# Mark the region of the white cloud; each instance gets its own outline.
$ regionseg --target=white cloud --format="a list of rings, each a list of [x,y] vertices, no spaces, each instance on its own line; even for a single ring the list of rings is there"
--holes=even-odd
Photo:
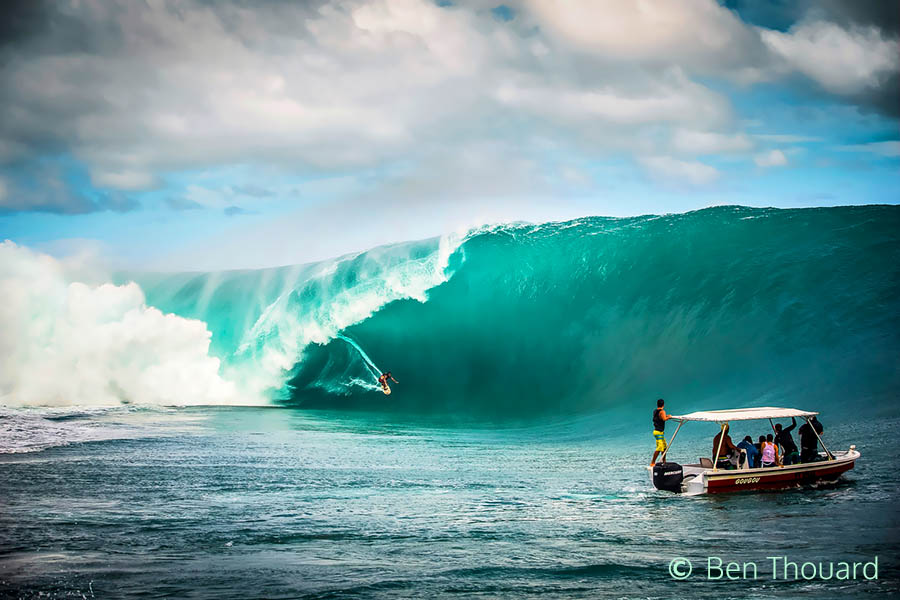
[[[559,175],[561,179],[570,185],[579,188],[588,188],[592,181],[590,175],[575,167],[569,166],[565,166],[560,169]]]
[[[654,175],[666,179],[680,180],[695,185],[704,185],[710,183],[719,177],[719,171],[711,166],[698,161],[685,161],[666,156],[648,156],[639,159],[640,163]]]
[[[757,80],[763,73],[767,51],[761,42],[757,31],[746,26],[734,13],[712,0],[616,0],[605,2],[590,0],[529,0],[525,3],[537,16],[540,24],[559,42],[609,60],[659,65],[675,64],[692,71],[724,73],[731,77],[746,81]]]
[[[887,157],[896,157],[900,156],[900,141],[886,141],[882,142],[874,142],[865,144],[847,145],[838,147],[839,150],[857,152],[865,152]]]
[[[675,124],[688,129],[726,127],[732,120],[728,99],[691,79],[677,64],[636,69],[629,63],[594,64],[587,77],[571,70],[579,59],[543,33],[499,22],[476,4],[441,7],[427,0],[349,0],[320,6],[301,4],[255,6],[187,4],[175,12],[166,4],[98,3],[83,11],[58,7],[95,34],[99,52],[68,51],[61,35],[59,52],[14,55],[5,68],[9,99],[0,109],[0,122],[14,123],[25,139],[53,139],[88,164],[95,186],[123,190],[152,188],[166,172],[256,162],[298,171],[331,172],[373,167],[441,151],[449,146],[464,154],[488,129],[514,145],[527,145],[516,127],[495,130],[510,115],[545,119],[539,135],[595,152],[630,152],[658,126]],[[712,3],[699,11],[734,28],[737,21]],[[721,47],[725,39],[709,42]]]
[[[802,23],[785,32],[762,30],[761,35],[766,44],[785,61],[789,68],[799,71],[819,83],[828,91],[839,94],[852,94],[878,87],[892,74],[900,70],[900,55],[896,40],[886,39],[878,29],[873,27],[846,29],[835,23],[821,21]]]
[[[605,2],[590,0],[525,0],[525,4],[536,15],[538,24],[558,42],[601,61],[626,62],[642,66],[677,65],[689,73],[713,74],[747,84],[771,80],[798,71],[821,84],[827,91],[841,95],[851,95],[879,87],[900,70],[900,54],[897,50],[898,39],[887,36],[877,27],[808,19],[795,25],[787,32],[751,26],[726,7],[712,0],[612,0]]]
[[[753,143],[747,135],[742,133],[728,134],[711,131],[703,131],[679,129],[675,133],[672,140],[673,147],[678,151],[691,154],[702,154],[736,153],[748,151],[753,147]]]
[[[97,188],[132,191],[158,186],[169,173],[225,166],[266,164],[297,175],[338,176],[402,165],[413,170],[447,151],[464,156],[489,136],[516,150],[504,159],[540,160],[542,149],[536,139],[549,141],[557,153],[574,152],[587,159],[605,156],[703,155],[752,152],[755,139],[740,131],[729,99],[706,81],[728,79],[749,84],[799,70],[841,94],[875,86],[898,67],[896,53],[886,54],[888,41],[876,30],[805,24],[783,33],[752,28],[714,0],[569,1],[523,0],[512,4],[517,17],[507,23],[490,16],[491,3],[469,0],[443,7],[430,0],[338,0],[334,2],[274,3],[141,3],[114,0],[79,4],[51,3],[45,21],[59,23],[37,39],[13,44],[0,64],[4,86],[0,108],[0,161],[29,160],[47,153],[70,153],[85,163]],[[27,198],[11,188],[2,204],[5,209],[75,212],[128,206],[124,200],[101,201],[58,188],[65,178],[33,178],[46,189]],[[205,196],[194,203],[220,207],[222,202]],[[668,165],[680,180],[685,170]]]
[[[370,3],[347,2],[313,11],[298,4],[258,11],[231,5],[187,5],[175,12],[166,4],[103,3],[70,16],[84,20],[88,29],[119,31],[123,48],[103,54],[75,53],[44,56],[23,55],[11,61],[5,74],[13,97],[5,106],[7,120],[31,129],[30,136],[64,139],[92,168],[96,185],[126,189],[152,186],[150,172],[252,161],[327,169],[376,164],[422,141],[423,133],[466,111],[477,99],[484,70],[503,60],[490,47],[493,32],[476,29],[472,12],[445,10],[425,0],[386,0]]]
[[[771,150],[771,151],[759,154],[754,157],[754,161],[756,165],[763,168],[785,166],[788,164],[787,158],[783,151],[776,149]]]
[[[624,126],[633,126],[657,123],[716,124],[726,123],[731,113],[727,100],[705,87],[690,81],[678,70],[672,70],[648,81],[637,76],[625,83],[587,87],[548,85],[544,82],[519,83],[511,82],[498,87],[496,97],[503,105],[566,121],[589,121]]]
[[[814,136],[799,135],[791,134],[754,134],[753,137],[762,141],[788,144],[795,143],[804,143],[822,141],[822,138]]]
[[[137,190],[150,188],[156,185],[156,179],[153,174],[144,171],[124,170],[109,171],[99,170],[91,173],[91,178],[92,182],[95,186],[123,190]]]

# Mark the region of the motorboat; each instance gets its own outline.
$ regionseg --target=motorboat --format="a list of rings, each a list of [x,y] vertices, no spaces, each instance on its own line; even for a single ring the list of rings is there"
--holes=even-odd
[[[790,408],[758,407],[737,409],[701,411],[679,416],[672,415],[669,419],[678,421],[678,425],[669,440],[659,462],[649,468],[654,487],[661,490],[692,495],[758,490],[782,489],[836,481],[843,474],[854,467],[855,461],[861,456],[853,444],[848,450],[831,452],[825,445],[819,433],[810,421],[818,413]],[[737,464],[722,469],[713,459],[701,457],[697,463],[681,464],[667,461],[667,457],[678,434],[684,424],[690,422],[716,423],[723,433],[731,421],[768,420],[774,432],[774,419],[803,419],[814,429],[821,450],[817,450],[816,460],[796,464],[757,468],[750,467],[743,449]],[[725,436],[721,434],[716,454],[722,457],[721,448]]]

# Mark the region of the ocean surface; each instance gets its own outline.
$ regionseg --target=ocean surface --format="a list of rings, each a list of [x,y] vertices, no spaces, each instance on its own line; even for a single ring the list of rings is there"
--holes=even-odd
[[[895,408],[900,380],[900,208],[867,206],[794,210],[719,207],[685,214],[618,219],[594,217],[563,223],[511,224],[385,247],[312,264],[216,273],[95,273],[71,268],[9,242],[0,245],[0,449],[0,597],[128,598],[605,597],[640,598],[890,597],[900,592],[900,477],[895,450],[900,424]],[[645,469],[653,449],[650,414],[660,396],[671,413],[751,406],[787,406],[821,411],[826,443],[834,450],[856,444],[863,457],[838,484],[786,492],[688,498],[655,491]],[[877,579],[773,578],[771,555],[799,563],[878,562]],[[680,433],[670,458],[683,463],[708,455],[715,426],[694,423]],[[756,565],[756,578],[710,582],[708,565],[718,559]],[[734,438],[766,433],[767,423],[732,424]],[[398,381],[389,397],[380,393],[375,375],[390,369]],[[668,571],[671,560],[690,560],[691,576],[679,581]]]
[[[618,432],[602,419],[588,418],[513,429],[458,427],[367,413],[348,414],[285,408],[188,408],[169,411],[113,411],[87,416],[66,416],[63,427],[93,429],[103,422],[105,440],[0,456],[0,590],[2,597],[101,598],[152,597],[199,598],[406,598],[445,597],[640,598],[895,597],[900,590],[900,515],[895,447],[898,420],[833,424],[824,416],[827,443],[838,449],[855,442],[863,453],[856,469],[837,485],[786,492],[685,498],[653,490],[644,467],[653,446],[645,418],[620,427],[641,433]],[[785,556],[796,562],[879,561],[878,580],[841,581],[772,581],[769,556]],[[708,558],[758,563],[758,580],[708,582],[705,572]],[[673,458],[708,455],[714,425],[687,425],[673,447]],[[686,581],[673,581],[667,565],[679,556],[693,561],[694,575]],[[118,429],[123,439],[108,439]]]

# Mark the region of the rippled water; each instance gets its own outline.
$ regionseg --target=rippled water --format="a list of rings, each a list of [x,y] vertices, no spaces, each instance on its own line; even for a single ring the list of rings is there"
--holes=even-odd
[[[0,595],[11,597],[189,597],[193,598],[492,597],[714,597],[718,598],[892,596],[900,589],[900,510],[897,506],[897,467],[892,455],[899,421],[825,426],[836,450],[856,442],[864,457],[843,483],[823,488],[774,493],[685,498],[653,491],[644,468],[653,447],[648,431],[623,432],[598,419],[512,429],[443,426],[432,422],[393,422],[389,416],[255,409],[196,409],[52,417],[59,427],[103,427],[102,439],[26,453],[0,455]],[[770,555],[784,555],[795,561],[870,561],[879,556],[878,581],[770,581]],[[705,582],[708,556],[759,564],[759,579],[739,582]],[[713,430],[696,423],[696,431],[684,431],[674,449],[675,459],[705,454]],[[674,581],[668,571],[669,560],[683,555],[694,563],[694,573],[687,582]]]

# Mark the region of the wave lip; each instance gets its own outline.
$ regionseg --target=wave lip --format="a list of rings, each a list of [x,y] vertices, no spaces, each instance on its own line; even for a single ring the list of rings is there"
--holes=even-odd
[[[385,306],[397,300],[427,301],[428,291],[446,282],[452,276],[451,257],[465,239],[459,236],[444,236],[436,239],[378,248],[318,265],[313,276],[286,284],[275,300],[266,306],[253,324],[244,334],[229,361],[229,371],[233,379],[238,379],[256,390],[278,390],[284,386],[286,376],[302,361],[304,350],[312,345],[324,345],[336,339],[342,331],[372,316]]]

